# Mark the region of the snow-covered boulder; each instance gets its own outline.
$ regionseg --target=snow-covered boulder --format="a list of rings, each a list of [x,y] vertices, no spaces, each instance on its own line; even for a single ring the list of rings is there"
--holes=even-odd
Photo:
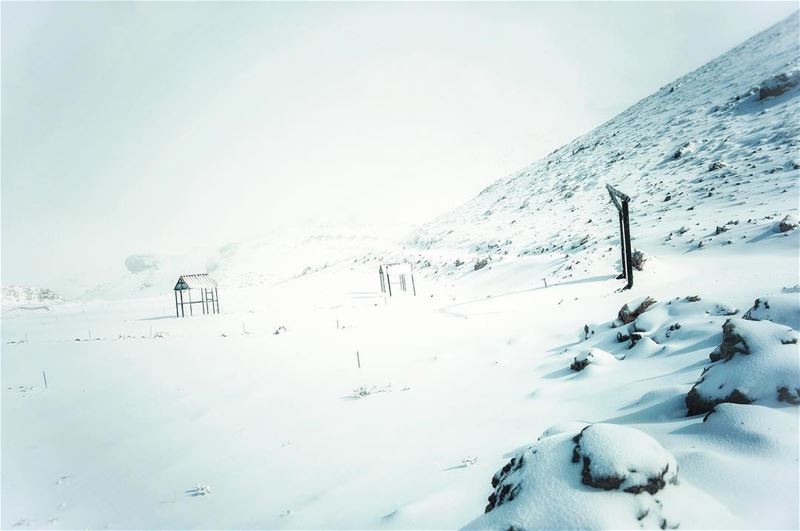
[[[743,316],[744,319],[759,321],[766,320],[789,326],[796,330],[800,330],[800,298],[795,294],[781,294],[767,297],[761,297],[755,300],[754,305]]]
[[[588,365],[593,364],[602,366],[615,363],[617,360],[613,355],[604,350],[597,348],[593,348],[583,352],[574,357],[570,367],[571,370],[578,372],[586,368]]]
[[[685,402],[690,416],[708,412],[716,405],[725,402],[744,404],[755,403],[787,402],[795,405],[800,404],[800,361],[798,357],[798,334],[790,328],[767,321],[752,321],[741,319],[728,319],[723,326],[723,340],[710,356],[712,364],[704,369],[700,379],[686,396]]]
[[[761,100],[780,95],[799,85],[800,83],[800,69],[794,68],[792,69],[775,75],[763,81],[760,85],[757,97]]]
[[[571,461],[582,464],[581,476],[583,484],[605,490],[621,490],[625,492],[636,494],[643,492],[654,494],[665,487],[667,483],[677,484],[677,463],[672,455],[650,436],[638,430],[613,424],[595,424],[586,427],[573,438],[576,444]]]
[[[466,529],[532,529],[643,528],[706,527],[725,524],[724,520],[713,520],[725,511],[706,495],[687,483],[678,481],[678,465],[674,457],[649,435],[633,428],[610,424],[582,425],[572,423],[548,429],[536,443],[514,456],[492,479],[493,490],[484,515],[467,525]],[[699,503],[706,509],[702,515],[692,509]]]

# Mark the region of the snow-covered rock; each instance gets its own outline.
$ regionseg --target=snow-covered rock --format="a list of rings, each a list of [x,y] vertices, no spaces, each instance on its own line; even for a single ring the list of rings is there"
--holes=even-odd
[[[710,411],[715,405],[725,402],[744,404],[755,403],[769,404],[779,402],[785,402],[796,405],[800,403],[800,361],[798,357],[798,333],[785,326],[766,321],[752,321],[740,319],[729,319],[723,326],[723,342],[711,353],[712,364],[704,369],[700,379],[686,396],[685,402],[690,416]]]
[[[614,363],[618,360],[613,355],[599,348],[593,348],[589,350],[582,352],[573,358],[570,369],[577,372],[581,371],[591,364],[602,366],[606,366]]]
[[[707,496],[685,482],[678,482],[678,464],[675,458],[650,436],[633,428],[610,424],[594,424],[582,427],[572,424],[553,428],[543,434],[539,441],[513,457],[492,479],[493,490],[483,516],[470,523],[466,529],[493,529],[662,528],[708,526],[719,513],[719,506],[711,500],[702,524],[688,507],[708,500]]]
[[[744,319],[757,321],[766,320],[789,326],[795,330],[800,330],[800,298],[795,294],[780,294],[767,297],[761,297],[755,300],[754,304],[743,316]]]

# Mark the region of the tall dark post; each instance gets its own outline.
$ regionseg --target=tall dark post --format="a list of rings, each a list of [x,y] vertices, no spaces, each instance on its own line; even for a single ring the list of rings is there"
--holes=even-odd
[[[178,308],[178,295],[177,291],[174,290],[175,301],[176,311],[176,317],[180,317],[179,311]]]
[[[623,216],[622,211],[618,211],[618,216],[620,236],[621,263],[622,272],[615,278],[620,279],[626,279],[626,270],[625,266],[626,260],[626,248],[625,244],[624,231]]]
[[[629,205],[630,197],[607,184],[606,187],[612,202],[617,209],[619,217],[622,273],[616,278],[620,279],[627,278],[627,283],[624,289],[632,289],[633,283],[632,248],[630,231],[629,214]]]
[[[387,269],[386,279],[388,288],[389,295],[391,298],[392,294],[392,290],[391,285],[390,276]]]
[[[216,301],[216,313],[220,313],[218,291],[216,287],[214,289],[214,293]]]
[[[412,285],[413,295],[416,296],[415,282],[413,272],[411,275]]]
[[[632,288],[633,284],[632,248],[629,221],[629,217],[628,200],[622,200],[623,216],[624,238],[626,243],[625,248],[625,272],[627,280],[626,290]]]

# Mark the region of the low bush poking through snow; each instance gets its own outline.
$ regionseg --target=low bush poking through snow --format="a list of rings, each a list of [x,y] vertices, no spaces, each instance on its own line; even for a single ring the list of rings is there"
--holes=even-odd
[[[740,319],[728,319],[723,326],[723,336],[721,344],[710,354],[712,364],[704,369],[700,379],[686,396],[685,402],[690,416],[708,412],[716,405],[722,403],[748,404],[752,403],[787,402],[795,405],[800,404],[800,364],[797,353],[798,333],[785,326],[766,321],[752,321]]]
[[[569,369],[577,372],[581,371],[591,364],[602,365],[607,365],[617,361],[613,355],[601,349],[593,348],[574,357]]]
[[[647,261],[649,257],[642,251],[634,248],[632,255],[632,267],[639,271],[644,271],[644,265]]]
[[[780,324],[786,325],[796,330],[800,330],[800,300],[796,295],[788,294],[782,294],[768,297],[762,297],[755,300],[754,306],[747,311],[743,316],[744,319],[756,321],[768,320]]]
[[[584,425],[570,423],[546,431],[536,443],[514,456],[492,479],[493,491],[485,508],[485,514],[467,525],[467,529],[507,529],[674,528],[681,524],[691,527],[708,527],[720,514],[719,507],[708,496],[685,482],[678,483],[678,465],[674,457],[653,438],[637,429],[613,424]],[[691,509],[703,504],[705,514],[700,515]]]

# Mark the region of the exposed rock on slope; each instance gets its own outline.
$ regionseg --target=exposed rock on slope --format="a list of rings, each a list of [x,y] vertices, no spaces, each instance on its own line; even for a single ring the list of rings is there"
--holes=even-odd
[[[467,529],[603,528],[675,528],[687,517],[682,508],[703,502],[708,498],[685,482],[678,482],[678,465],[674,457],[650,436],[636,429],[612,424],[597,424],[581,427],[573,424],[548,429],[536,443],[512,458],[492,479],[493,490],[483,516],[470,523]],[[707,505],[708,517],[715,518],[715,503]],[[701,525],[697,521],[688,524]]]
[[[690,416],[708,412],[716,405],[724,402],[741,404],[786,402],[796,405],[800,404],[800,364],[798,360],[798,333],[785,326],[766,321],[751,321],[740,319],[729,319],[723,326],[723,341],[710,357],[713,363],[704,369],[701,378],[687,394],[685,402]]]

